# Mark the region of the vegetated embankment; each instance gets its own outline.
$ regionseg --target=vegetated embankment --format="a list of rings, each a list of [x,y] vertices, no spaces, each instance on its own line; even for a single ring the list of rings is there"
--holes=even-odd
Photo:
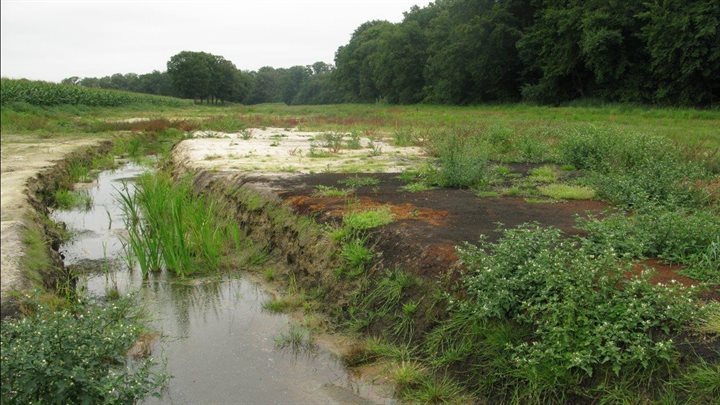
[[[112,142],[93,139],[47,143],[16,143],[3,145],[2,191],[2,288],[0,292],[2,317],[13,314],[18,310],[14,292],[36,287],[54,289],[66,280],[62,259],[57,251],[63,236],[62,228],[48,218],[49,208],[54,204],[55,193],[62,189],[71,189],[79,172],[87,173],[94,159],[108,153],[112,147]]]
[[[250,236],[283,257],[288,266],[283,266],[288,284],[297,286],[334,318],[340,327],[376,337],[351,349],[344,359],[352,367],[389,358],[387,369],[401,399],[419,402],[439,402],[447,399],[484,398],[500,402],[554,403],[587,402],[620,395],[639,400],[677,398],[699,404],[713,396],[717,386],[699,379],[701,375],[717,375],[718,343],[711,335],[697,337],[692,329],[709,315],[697,309],[692,292],[676,284],[656,285],[648,280],[650,273],[630,275],[628,263],[604,245],[591,243],[564,218],[538,215],[545,210],[572,217],[574,202],[519,201],[509,198],[475,196],[463,189],[416,190],[398,199],[404,188],[391,176],[375,173],[328,173],[343,156],[342,152],[307,150],[306,159],[328,159],[325,173],[304,172],[300,166],[271,173],[234,169],[235,161],[252,166],[260,164],[266,154],[261,150],[224,156],[209,154],[190,157],[192,139],[178,146],[173,154],[175,175],[192,174],[195,192],[224,202]],[[491,224],[504,204],[523,223],[522,214],[540,221],[494,232],[485,239],[469,231],[453,238],[452,231],[463,228],[451,217],[474,212],[436,204],[464,197],[464,207],[472,206],[480,223]],[[531,178],[556,177],[549,167],[527,169]],[[591,201],[578,205],[579,211],[606,208],[606,203]],[[426,243],[446,232],[444,250]],[[269,151],[284,140],[280,134],[267,145]],[[298,149],[292,147],[286,160],[298,158]],[[224,141],[239,148],[243,139]],[[475,246],[460,241],[481,239]]]

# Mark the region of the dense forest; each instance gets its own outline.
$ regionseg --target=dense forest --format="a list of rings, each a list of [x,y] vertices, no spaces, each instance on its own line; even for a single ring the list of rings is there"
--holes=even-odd
[[[432,103],[463,104],[524,101],[555,104],[580,99],[674,105],[712,106],[720,102],[720,2],[713,0],[439,0],[424,7],[414,7],[405,14],[402,22],[370,21],[357,28],[349,42],[337,49],[334,66],[321,62],[312,65],[281,68],[264,67],[256,71],[241,71],[222,57],[200,52],[183,52],[172,57],[165,72],[155,71],[145,75],[119,74],[101,78],[68,78],[63,81],[91,87],[111,88],[192,98],[202,102],[230,101],[243,103],[282,102],[290,104],[318,104],[343,102]]]

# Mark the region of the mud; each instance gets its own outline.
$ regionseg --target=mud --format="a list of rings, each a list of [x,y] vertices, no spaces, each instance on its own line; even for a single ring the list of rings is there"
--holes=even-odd
[[[609,207],[604,202],[591,200],[550,203],[527,203],[524,199],[511,197],[479,198],[471,190],[451,189],[436,189],[412,193],[401,189],[405,183],[398,179],[396,174],[364,174],[380,181],[379,185],[362,187],[349,197],[320,197],[313,194],[318,185],[340,187],[347,174],[324,173],[305,175],[267,181],[271,189],[278,190],[277,195],[298,214],[312,215],[320,222],[339,223],[343,214],[349,210],[374,208],[386,205],[395,215],[394,222],[375,231],[372,235],[376,249],[381,255],[379,265],[388,268],[398,267],[410,272],[425,276],[432,276],[445,271],[457,261],[453,247],[466,241],[475,242],[484,237],[495,241],[500,235],[499,229],[513,227],[528,222],[536,222],[545,226],[554,226],[570,234],[579,234],[579,230],[575,228],[576,216],[583,216],[589,213],[597,215]]]

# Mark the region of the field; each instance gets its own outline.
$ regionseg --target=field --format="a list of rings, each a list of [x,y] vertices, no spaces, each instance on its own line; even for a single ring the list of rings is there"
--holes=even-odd
[[[144,274],[167,268],[181,277],[192,277],[196,268],[227,271],[240,266],[255,272],[282,293],[266,306],[269,310],[294,312],[303,322],[302,341],[314,330],[307,321],[321,312],[334,329],[357,339],[343,351],[346,364],[362,371],[373,367],[395,386],[396,397],[412,403],[483,401],[510,403],[707,403],[720,395],[720,349],[718,325],[720,270],[720,112],[715,110],[661,109],[627,105],[543,107],[528,105],[502,105],[455,107],[426,105],[218,106],[135,104],[119,107],[72,105],[46,106],[2,102],[2,148],[22,142],[56,143],[78,138],[114,140],[114,153],[133,159],[157,153],[173,168],[141,179],[139,197],[123,196],[128,211],[138,216],[130,228],[131,248]],[[263,254],[288,261],[273,268],[252,265]],[[174,181],[172,169],[190,172],[196,181]],[[49,204],[68,204],[71,194],[55,193]],[[226,225],[234,219],[247,225],[242,235]],[[255,192],[271,184],[274,198]],[[305,144],[299,138],[297,128],[308,133]],[[86,170],[103,166],[100,156]],[[198,130],[203,139],[189,139]],[[241,181],[229,174],[251,177]],[[275,250],[263,250],[269,241]]]

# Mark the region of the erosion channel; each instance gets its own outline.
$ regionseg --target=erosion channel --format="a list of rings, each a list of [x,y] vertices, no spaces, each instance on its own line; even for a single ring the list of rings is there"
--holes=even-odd
[[[140,271],[128,260],[122,239],[126,232],[122,206],[117,194],[125,187],[134,193],[133,179],[148,169],[128,162],[115,170],[101,172],[95,182],[81,186],[86,189],[92,202],[89,206],[79,209],[54,211],[54,220],[65,223],[74,236],[60,248],[65,264],[79,275],[77,287],[92,296],[102,298],[110,294],[136,294],[139,302],[145,307],[153,330],[157,331],[158,337],[147,342],[146,351],[166,364],[165,369],[172,377],[161,398],[147,398],[144,403],[348,403],[352,404],[388,402],[372,393],[372,389],[352,376],[334,356],[320,348],[298,351],[276,348],[276,337],[290,328],[291,320],[287,315],[271,313],[263,309],[262,304],[270,298],[261,286],[237,273],[224,276],[180,278],[164,271],[143,277]]]

